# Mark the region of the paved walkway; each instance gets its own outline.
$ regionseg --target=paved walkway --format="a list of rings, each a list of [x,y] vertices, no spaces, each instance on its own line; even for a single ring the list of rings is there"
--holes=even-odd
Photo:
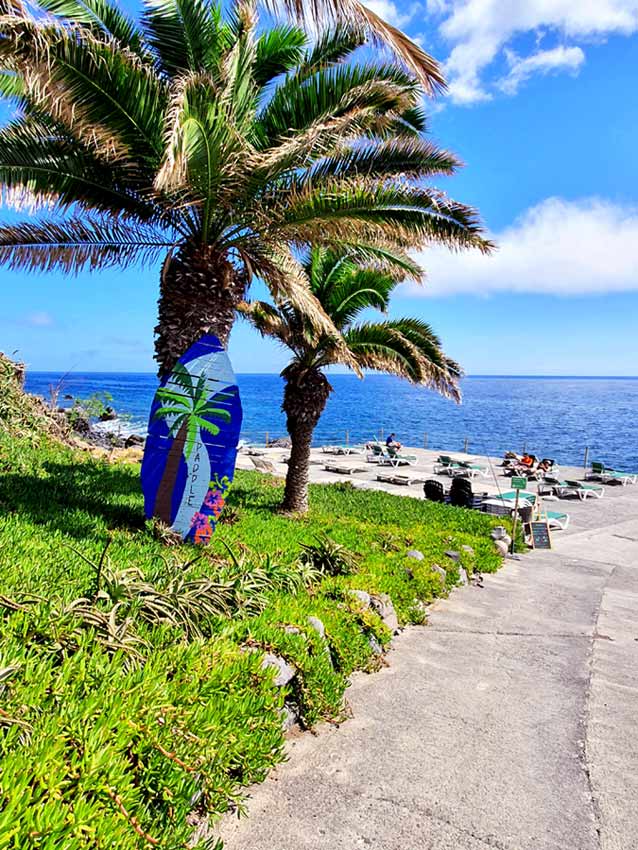
[[[429,627],[408,629],[397,639],[386,670],[372,676],[356,675],[347,695],[354,717],[339,728],[323,727],[316,736],[306,733],[289,741],[289,760],[252,791],[248,819],[225,821],[222,831],[225,850],[486,850],[638,850],[638,485],[621,489],[608,487],[602,502],[570,503],[571,531],[554,536],[555,550],[510,560],[496,576],[485,577],[485,588],[464,587],[433,607]]]

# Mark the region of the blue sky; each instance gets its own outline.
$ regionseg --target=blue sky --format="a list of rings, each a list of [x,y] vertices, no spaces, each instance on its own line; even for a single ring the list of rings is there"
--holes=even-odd
[[[492,258],[429,251],[420,257],[430,276],[421,292],[405,286],[394,299],[391,314],[423,316],[438,331],[449,354],[459,360],[470,374],[638,375],[638,99],[635,88],[638,69],[638,0],[525,0],[428,0],[424,2],[373,0],[368,4],[408,32],[445,64],[451,93],[430,105],[432,137],[461,156],[467,167],[441,185],[452,197],[477,206],[500,248]],[[134,269],[124,272],[85,273],[77,278],[0,271],[0,350],[18,353],[34,370],[151,371],[157,291],[157,272]],[[238,322],[229,349],[237,372],[280,371],[286,354]]]

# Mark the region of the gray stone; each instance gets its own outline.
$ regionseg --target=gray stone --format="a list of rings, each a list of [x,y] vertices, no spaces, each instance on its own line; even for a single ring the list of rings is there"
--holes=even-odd
[[[490,535],[493,540],[497,540],[501,539],[507,535],[507,531],[505,527],[501,526],[496,526],[491,531]]]
[[[265,653],[262,663],[262,668],[274,667],[277,671],[274,684],[279,687],[283,686],[292,680],[296,674],[296,668],[292,665],[288,664],[284,659],[271,653]]]
[[[466,545],[462,545],[462,550],[468,553],[474,555],[475,551],[472,546]]]
[[[286,625],[284,628],[285,632],[289,634],[301,634],[301,629],[295,626],[290,625]]]
[[[285,703],[281,711],[282,725],[283,732],[289,732],[298,724],[299,718],[299,714],[296,706],[292,703]]]
[[[509,550],[509,546],[504,539],[499,539],[494,541],[494,544],[500,554],[503,556],[507,555]]]
[[[439,575],[442,581],[443,586],[447,585],[446,584],[447,578],[447,573],[444,568],[437,564],[432,564],[432,570]]]
[[[458,552],[451,550],[447,550],[445,553],[446,556],[452,560],[457,563],[460,561],[460,555]]]
[[[361,602],[366,606],[370,606],[371,602],[370,594],[365,591],[360,590],[356,589],[352,589],[348,591],[350,595],[354,596]]]
[[[389,630],[393,633],[398,630],[399,625],[397,615],[390,597],[386,594],[381,594],[370,597],[370,604],[373,609],[381,618]]]
[[[313,616],[308,616],[308,624],[318,633],[321,638],[325,638],[325,627],[322,621],[318,618]]]
[[[463,567],[459,567],[459,583],[462,585],[467,585],[468,583],[468,576],[466,571]]]
[[[424,555],[421,551],[417,550],[411,550],[407,552],[407,557],[420,561],[424,560]]]
[[[383,655],[383,649],[378,641],[374,636],[370,635],[368,639],[369,644],[376,655]]]

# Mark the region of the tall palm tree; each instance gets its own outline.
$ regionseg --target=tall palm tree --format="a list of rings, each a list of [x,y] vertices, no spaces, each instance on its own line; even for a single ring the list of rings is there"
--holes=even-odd
[[[287,511],[304,513],[308,508],[308,482],[310,451],[314,431],[332,390],[324,371],[327,366],[344,364],[361,374],[365,368],[403,377],[415,384],[429,387],[446,396],[459,400],[458,380],[461,368],[443,353],[439,339],[425,322],[414,318],[388,319],[376,322],[360,321],[361,313],[370,308],[386,312],[391,294],[398,282],[408,276],[419,279],[423,273],[408,256],[384,251],[354,248],[344,254],[314,246],[304,264],[315,296],[341,335],[341,345],[333,336],[318,332],[310,326],[306,317],[290,301],[274,306],[258,300],[241,306],[242,313],[263,335],[275,338],[293,353],[292,360],[282,372],[285,383],[283,407],[292,444],[282,508]]]
[[[0,263],[13,269],[74,271],[126,266],[163,259],[155,353],[162,376],[203,333],[213,333],[226,345],[238,307],[253,276],[263,279],[275,299],[283,298],[310,317],[317,329],[329,334],[335,331],[311,290],[294,251],[309,244],[333,245],[339,242],[421,248],[434,239],[455,248],[472,247],[488,250],[475,212],[422,184],[421,179],[456,170],[457,158],[421,138],[424,126],[419,79],[394,65],[372,60],[358,63],[352,57],[365,40],[362,30],[341,26],[322,32],[311,46],[299,28],[286,25],[260,31],[251,0],[234,0],[227,12],[207,0],[147,0],[141,21],[131,19],[109,0],[41,0],[33,16],[18,0],[8,0],[0,20],[0,91],[19,105],[18,116],[0,132],[0,191],[4,200],[40,209],[39,217],[0,228]],[[301,0],[284,0],[289,10],[328,9],[336,0],[306,4]],[[349,0],[343,9],[359,5]]]

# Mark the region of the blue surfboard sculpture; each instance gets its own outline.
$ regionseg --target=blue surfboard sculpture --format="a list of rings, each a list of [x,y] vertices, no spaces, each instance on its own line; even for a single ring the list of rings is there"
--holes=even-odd
[[[236,379],[227,354],[216,335],[205,335],[190,347],[177,363],[171,373],[163,378],[153,400],[141,472],[146,517],[156,517],[188,540],[202,545],[209,541],[222,510],[233,478],[242,419],[242,410]]]

